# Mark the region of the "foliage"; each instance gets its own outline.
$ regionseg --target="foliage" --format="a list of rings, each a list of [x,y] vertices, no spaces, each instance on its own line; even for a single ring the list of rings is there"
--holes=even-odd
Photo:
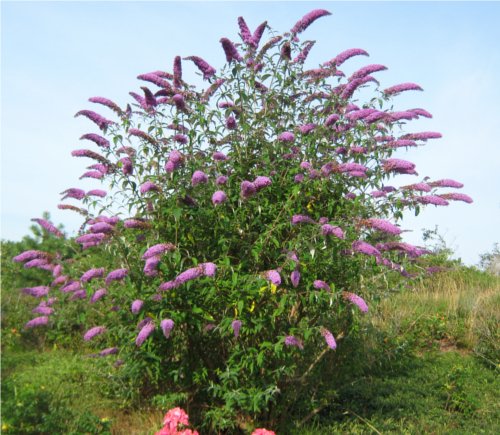
[[[84,208],[64,203],[59,208],[75,210],[86,217],[77,241],[83,249],[70,257],[67,253],[20,254],[15,260],[34,263],[44,270],[43,288],[24,290],[36,296],[42,293],[57,294],[56,312],[44,302],[36,309],[49,313],[26,325],[47,327],[55,341],[77,332],[84,337],[74,344],[114,361],[127,402],[142,396],[177,394],[200,430],[251,430],[261,423],[283,428],[294,408],[316,406],[303,400],[325,386],[341,364],[349,364],[363,331],[359,319],[369,303],[399,284],[402,276],[412,278],[425,271],[425,250],[399,241],[400,228],[387,219],[399,222],[405,209],[418,213],[424,204],[447,205],[449,200],[472,201],[464,194],[438,193],[439,187],[462,187],[453,180],[424,181],[396,188],[387,184],[397,174],[417,175],[414,163],[391,158],[398,148],[416,146],[441,135],[430,131],[397,136],[405,122],[429,114],[421,109],[392,112],[392,96],[406,90],[422,89],[417,85],[405,83],[380,91],[363,104],[353,99],[358,89],[378,82],[369,74],[386,69],[380,65],[368,65],[345,79],[338,67],[350,57],[367,53],[358,49],[345,51],[318,69],[305,70],[303,64],[313,44],[296,36],[327,11],[316,10],[302,18],[289,33],[277,36],[264,23],[251,35],[242,17],[239,22],[243,43],[236,45],[224,37],[221,41],[228,62],[218,73],[199,57],[190,57],[211,86],[202,91],[182,81],[182,60],[176,56],[172,73],[158,71],[138,77],[161,88],[156,93],[142,86],[143,95],[130,93],[136,102],[124,110],[105,98],[95,97],[89,101],[107,106],[117,115],[114,122],[86,109],[76,113],[96,123],[105,136],[90,133],[81,137],[101,147],[101,154],[91,150],[75,150],[72,155],[96,161],[82,177],[99,179],[108,184],[109,192],[69,188],[63,197],[82,201]],[[63,235],[45,219],[37,222],[56,237]],[[267,28],[273,37],[258,50],[261,35]]]

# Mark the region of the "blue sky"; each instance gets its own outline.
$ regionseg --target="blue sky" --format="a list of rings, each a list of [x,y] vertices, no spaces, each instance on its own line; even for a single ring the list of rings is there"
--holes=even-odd
[[[224,63],[224,55],[218,40],[224,36],[237,41],[237,16],[243,15],[252,29],[265,20],[277,31],[286,31],[306,13],[315,8],[329,9],[333,15],[319,20],[304,33],[304,38],[318,41],[307,61],[312,68],[347,48],[358,47],[370,52],[370,58],[353,59],[344,69],[348,73],[368,63],[382,63],[390,69],[377,75],[383,87],[407,81],[419,83],[426,92],[407,92],[395,100],[396,109],[423,107],[434,115],[434,119],[413,121],[406,131],[440,131],[444,137],[399,156],[416,163],[420,176],[457,179],[465,184],[463,191],[474,198],[474,204],[454,203],[449,207],[428,207],[419,217],[407,216],[401,227],[412,231],[404,234],[409,242],[420,243],[421,229],[437,226],[448,243],[467,264],[477,263],[479,254],[488,251],[500,238],[500,145],[498,137],[500,89],[497,81],[500,69],[500,25],[500,2],[480,2],[5,2],[1,2],[1,147],[1,176],[2,238],[16,240],[27,234],[31,219],[49,210],[55,223],[63,223],[72,234],[82,222],[78,216],[57,209],[61,192],[69,187],[98,188],[96,181],[78,181],[86,163],[70,156],[71,150],[83,147],[78,137],[91,130],[88,120],[72,117],[81,108],[93,109],[88,97],[105,96],[123,106],[129,101],[128,92],[140,88],[136,75],[158,69],[171,70],[174,56],[200,55],[217,68]],[[194,69],[185,65],[185,74],[194,78]]]

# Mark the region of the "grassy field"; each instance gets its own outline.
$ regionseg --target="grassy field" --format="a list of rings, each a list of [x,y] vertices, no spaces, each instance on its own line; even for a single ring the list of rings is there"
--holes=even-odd
[[[339,373],[339,378],[332,381],[332,396],[311,414],[305,415],[290,423],[289,434],[322,434],[349,433],[353,434],[406,433],[500,434],[499,358],[500,354],[500,279],[475,270],[462,268],[457,271],[437,274],[404,291],[379,302],[362,321],[360,333],[363,337],[359,346],[356,362],[349,373]],[[160,403],[148,403],[132,410],[113,396],[113,370],[102,361],[74,354],[66,350],[41,346],[36,352],[20,345],[21,333],[14,328],[3,331],[2,380],[2,433],[57,433],[150,434],[159,428],[164,410]]]

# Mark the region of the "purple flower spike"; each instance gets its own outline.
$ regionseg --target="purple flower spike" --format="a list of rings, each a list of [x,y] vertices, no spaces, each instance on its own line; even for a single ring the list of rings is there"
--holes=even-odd
[[[443,194],[437,195],[446,200],[462,201],[468,203],[472,203],[473,199],[469,196],[465,194],[459,193],[446,193],[448,194]]]
[[[226,61],[230,63],[233,59],[234,60],[239,62],[243,60],[239,53],[238,52],[234,44],[227,38],[221,38],[220,41],[221,43],[226,56]]]
[[[315,129],[317,125],[313,123],[307,123],[309,124],[301,125],[299,128],[300,132],[305,135],[309,133]]]
[[[185,110],[186,106],[185,105],[185,101],[183,96],[179,94],[175,94],[172,98],[173,101],[176,106],[177,109],[181,111]]]
[[[212,203],[215,205],[219,205],[223,203],[227,200],[227,195],[222,191],[216,191],[212,196]]]
[[[202,171],[198,170],[193,173],[191,181],[193,187],[194,186],[195,186],[202,183],[207,183],[208,181],[208,176]]]
[[[23,288],[23,293],[38,298],[48,295],[49,291],[49,287],[47,286],[37,286],[35,287],[27,288]]]
[[[329,330],[325,328],[321,328],[321,333],[325,339],[326,342],[329,348],[333,350],[336,349],[337,345],[335,339],[333,335]]]
[[[294,35],[300,33],[307,29],[313,22],[321,17],[331,15],[329,11],[321,9],[315,9],[304,16],[296,23],[290,31]]]
[[[48,221],[44,219],[38,218],[33,218],[32,221],[37,223],[48,232],[56,236],[56,237],[63,238],[64,234],[56,228],[53,224]]]
[[[443,179],[428,183],[430,187],[441,187],[458,188],[462,188],[464,185],[461,183],[454,180],[448,179]]]
[[[204,275],[207,276],[211,277],[215,276],[216,270],[217,272],[217,267],[214,263],[210,262],[206,262],[208,263],[201,263],[200,265],[202,269]]]
[[[140,193],[143,194],[144,194],[150,191],[158,191],[159,189],[157,185],[150,181],[147,181],[141,185],[140,188]]]
[[[103,276],[104,274],[104,268],[94,268],[85,272],[80,278],[81,282],[88,282],[95,278],[99,278]]]
[[[272,183],[271,179],[269,177],[263,176],[258,176],[253,182],[257,190],[270,186]]]
[[[109,348],[103,349],[100,353],[99,351],[99,356],[103,357],[106,356],[113,355],[118,353],[118,348],[116,347],[111,347]]]
[[[367,224],[371,227],[384,232],[389,233],[387,234],[397,235],[401,233],[401,229],[398,227],[387,221],[382,219],[370,218],[371,219],[367,219]]]
[[[110,272],[107,276],[105,280],[106,285],[108,285],[113,281],[122,280],[128,275],[128,271],[125,267],[121,269],[117,269]]]
[[[97,336],[105,332],[106,330],[106,328],[102,326],[97,326],[90,329],[85,333],[83,338],[85,341],[89,341],[96,336]]]
[[[171,251],[175,249],[174,245],[170,243],[164,243],[160,244],[157,244],[153,246],[146,250],[142,257],[143,260],[146,260],[152,257],[160,255],[167,251]]]
[[[73,198],[79,200],[83,199],[86,195],[85,191],[81,189],[75,188],[70,188],[60,193],[64,196],[60,199],[63,200],[67,198]]]
[[[227,183],[228,179],[228,177],[223,175],[217,177],[215,183],[218,185],[225,185]]]
[[[297,270],[293,270],[290,276],[290,278],[291,282],[294,288],[297,288],[300,282],[300,278],[301,276],[299,271]]]
[[[298,339],[294,336],[292,335],[290,335],[285,338],[284,343],[287,346],[292,346],[297,347],[302,350],[303,349],[303,345],[302,341]]]
[[[27,322],[24,326],[26,329],[30,329],[36,327],[43,326],[48,324],[49,318],[46,316],[39,316],[41,317],[37,317]]]
[[[255,186],[252,182],[246,180],[241,183],[241,194],[243,198],[248,198],[252,196],[256,193],[257,190]]]
[[[107,192],[103,190],[98,189],[94,189],[89,191],[86,193],[86,196],[96,196],[101,197],[101,198],[106,196],[107,194]]]
[[[357,306],[361,311],[365,313],[368,312],[368,306],[364,300],[364,299],[357,295],[352,293],[346,292],[345,292],[343,296],[347,300]]]
[[[108,148],[110,147],[110,143],[108,140],[101,136],[97,134],[93,133],[87,133],[89,134],[85,134],[80,137],[80,140],[89,140],[95,143],[99,146],[104,148]]]
[[[198,278],[203,275],[203,268],[201,267],[194,267],[196,268],[191,268],[186,270],[180,274],[175,278],[175,283],[178,285],[184,284],[184,283]]]
[[[27,250],[13,258],[14,263],[15,262],[24,262],[32,260],[38,258],[48,258],[49,254],[45,252],[36,250]]]
[[[144,267],[143,271],[146,276],[150,276],[150,277],[159,275],[158,274],[158,270],[157,269],[160,262],[161,261],[160,256],[154,256],[147,259]]]
[[[202,73],[203,75],[203,79],[207,80],[208,79],[212,77],[216,72],[215,68],[211,67],[208,63],[201,58],[197,56],[190,56],[183,59],[187,60],[191,60],[198,68]]]
[[[140,347],[149,336],[153,333],[155,329],[155,325],[152,321],[148,321],[142,328],[136,338],[136,346]]]
[[[97,124],[100,129],[103,130],[110,125],[114,124],[114,122],[109,120],[94,112],[89,110],[81,110],[75,114],[75,117],[81,116],[85,116],[86,117],[96,124]]]
[[[358,240],[352,243],[352,249],[356,252],[358,252],[367,255],[375,256],[379,256],[380,252],[373,246],[363,241]]]
[[[278,140],[282,142],[290,142],[288,143],[294,142],[295,138],[294,134],[290,132],[286,131],[285,131],[278,136]]]
[[[415,90],[422,91],[423,89],[418,85],[414,83],[403,83],[388,88],[383,91],[385,95],[391,95],[398,94],[405,91],[411,90]]]
[[[325,282],[321,280],[315,280],[313,283],[314,288],[326,290],[326,291],[331,292],[331,289],[329,285]]]
[[[242,323],[240,320],[234,320],[231,325],[234,335],[235,338],[238,338]]]
[[[40,303],[40,305],[33,309],[32,312],[32,313],[37,314],[41,314],[45,316],[47,316],[53,314],[54,310],[51,308],[45,305],[41,305]]]
[[[216,161],[227,161],[229,158],[223,153],[219,151],[217,151],[212,154],[212,158]]]
[[[308,216],[304,215],[293,215],[291,219],[291,223],[292,225],[296,225],[304,223],[314,224],[316,223],[313,219]]]
[[[160,326],[163,332],[164,336],[168,339],[170,335],[170,334],[173,329],[175,325],[174,321],[170,319],[165,319],[161,321]]]
[[[279,286],[281,283],[281,277],[278,271],[276,270],[270,270],[265,273],[265,279],[269,281],[276,286]]]
[[[253,38],[253,36],[248,27],[243,17],[239,16],[241,17],[238,17],[238,25],[240,29],[240,34],[243,41],[243,42],[252,46],[254,45]]]
[[[182,69],[181,58],[180,56],[176,56],[174,60],[173,73],[173,78],[174,86],[178,88],[181,87],[182,83]]]
[[[436,195],[425,195],[427,196],[416,197],[416,201],[422,204],[427,205],[425,204],[430,204],[438,206],[445,206],[449,205],[448,201],[447,201],[441,197]]]
[[[386,159],[383,165],[384,170],[387,172],[391,171],[400,173],[414,170],[415,166],[415,164],[411,162],[399,159]]]
[[[96,302],[106,295],[107,294],[107,290],[104,288],[103,288],[96,290],[96,291],[92,296],[90,300],[90,304],[91,302],[92,304]]]
[[[137,299],[138,300],[134,300],[131,305],[131,310],[133,314],[138,314],[142,308],[144,304],[145,303],[141,300]]]
[[[172,289],[177,288],[180,284],[174,280],[175,281],[170,281],[162,283],[159,287],[159,291],[168,291]]]
[[[337,67],[344,63],[344,62],[352,57],[356,56],[361,55],[369,56],[368,52],[362,49],[358,48],[351,48],[340,53],[333,59],[330,61],[325,63],[323,66],[333,66]]]
[[[230,130],[232,130],[236,129],[237,125],[237,123],[235,117],[232,115],[226,119],[226,128]]]

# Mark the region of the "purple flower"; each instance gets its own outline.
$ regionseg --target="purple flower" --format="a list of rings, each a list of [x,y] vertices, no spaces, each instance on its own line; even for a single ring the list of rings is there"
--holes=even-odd
[[[71,280],[71,281],[60,289],[63,293],[67,293],[76,291],[81,289],[81,283],[78,281]]]
[[[174,86],[178,88],[181,87],[182,81],[182,70],[181,57],[177,55],[174,59],[173,72],[173,78]]]
[[[254,45],[253,42],[253,38],[251,33],[243,17],[239,16],[241,17],[238,17],[238,25],[240,29],[240,34],[242,38],[243,42],[252,46]]]
[[[423,116],[427,118],[431,118],[433,117],[432,114],[425,110],[420,108],[417,108],[413,109],[409,109],[409,111],[414,113],[419,116]]]
[[[313,219],[308,216],[304,215],[293,215],[291,219],[291,223],[292,225],[296,225],[304,223],[314,224],[316,223]]]
[[[336,349],[337,345],[335,339],[333,335],[329,330],[325,328],[321,328],[321,333],[323,336],[329,348],[333,350]]]
[[[364,165],[352,162],[350,163],[344,163],[339,165],[338,168],[339,171],[344,173],[347,172],[347,173],[351,172],[359,172],[364,173],[368,170],[367,169]]]
[[[358,48],[351,48],[340,53],[334,58],[330,61],[325,63],[324,66],[333,66],[337,67],[344,63],[344,62],[352,57],[356,56],[361,55],[369,56],[368,52],[362,49]]]
[[[35,287],[27,288],[23,288],[23,293],[33,296],[37,298],[40,298],[49,294],[49,287],[47,286],[37,286]]]
[[[89,110],[81,110],[75,114],[75,117],[81,116],[85,116],[96,124],[97,124],[100,129],[103,130],[110,125],[114,124],[114,122],[109,120],[94,112]]]
[[[362,253],[362,254],[374,256],[379,256],[380,252],[373,246],[363,241],[357,240],[359,241],[354,241],[352,244],[352,249],[356,252]]]
[[[103,288],[96,290],[96,291],[92,296],[90,300],[90,303],[94,303],[101,299],[101,298],[107,294],[107,290],[104,288]]]
[[[131,175],[133,172],[133,164],[130,158],[128,157],[124,157],[119,160],[119,163],[120,161],[122,167],[122,171],[124,175]]]
[[[267,187],[271,185],[272,183],[271,179],[269,177],[263,176],[257,176],[253,182],[254,185],[257,190],[259,190],[265,187]]]
[[[307,41],[302,49],[298,55],[293,60],[294,63],[304,63],[307,58],[310,51],[314,45],[316,41]]]
[[[43,269],[47,267],[54,267],[48,263],[47,260],[42,258],[43,259],[37,259],[31,260],[27,262],[24,264],[24,268],[28,269],[31,268],[41,268]]]
[[[185,101],[183,96],[179,94],[175,94],[172,98],[173,101],[176,106],[177,109],[181,111],[185,110]]]
[[[398,139],[398,140],[387,142],[385,146],[389,148],[396,148],[412,146],[417,146],[417,143],[414,141],[406,139]]]
[[[112,281],[123,280],[128,274],[128,270],[125,268],[120,268],[122,269],[117,269],[110,272],[107,276],[105,280],[106,285],[109,285]]]
[[[147,181],[141,185],[140,188],[140,193],[143,194],[144,194],[150,191],[158,191],[159,189],[157,185],[150,181]]]
[[[172,139],[176,142],[177,142],[181,144],[187,144],[188,142],[188,137],[182,134],[177,134],[172,137]]]
[[[93,133],[89,133],[82,135],[79,140],[85,140],[83,139],[89,140],[95,143],[99,146],[105,148],[109,148],[110,144],[108,140],[101,136],[97,134]]]
[[[221,43],[226,56],[226,61],[230,63],[233,59],[234,60],[239,62],[243,60],[233,43],[227,38],[221,38],[220,41]]]
[[[98,222],[89,228],[92,233],[103,233],[105,234],[110,232],[113,231],[114,227],[108,223],[104,222]]]
[[[89,191],[86,193],[86,196],[92,196],[105,197],[107,194],[107,192],[103,190],[98,189],[94,189]]]
[[[294,176],[294,181],[295,183],[299,183],[303,182],[304,178],[304,175],[302,174],[298,174]]]
[[[113,355],[118,353],[118,348],[114,347],[110,347],[110,348],[103,349],[103,350],[99,352],[99,356],[103,357],[106,356]]]
[[[377,64],[372,64],[364,67],[358,70],[354,73],[352,75],[349,79],[349,82],[351,82],[355,79],[361,79],[375,72],[382,71],[387,69],[388,68],[383,65]]]
[[[285,337],[284,344],[287,346],[293,346],[297,347],[302,350],[303,349],[303,345],[302,341],[298,339],[294,336],[292,335],[290,335]]]
[[[259,47],[258,46],[264,31],[266,29],[267,25],[267,21],[265,21],[259,25],[254,32],[252,36],[253,43],[255,48]]]
[[[191,181],[193,187],[201,183],[207,183],[208,181],[208,176],[202,171],[198,170],[193,173]]]
[[[37,223],[43,228],[50,233],[55,235],[56,237],[63,238],[64,234],[56,228],[53,224],[48,221],[44,219],[38,218],[33,218],[32,221]]]
[[[242,323],[240,320],[233,320],[231,326],[233,330],[234,336],[236,338],[238,338]]]
[[[102,326],[97,326],[90,329],[85,333],[83,338],[85,341],[89,341],[96,336],[101,334],[105,332],[106,330],[106,328]]]
[[[212,158],[216,161],[227,161],[229,158],[223,153],[219,151],[217,151],[212,154]]]
[[[183,59],[186,60],[191,60],[198,68],[202,73],[205,80],[211,78],[216,72],[216,70],[205,61],[201,58],[197,56],[190,56]]]
[[[80,236],[75,239],[76,242],[80,244],[93,243],[101,243],[107,235],[103,233],[93,233],[91,234],[87,234]]]
[[[144,220],[140,219],[128,219],[123,222],[125,228],[132,229],[145,229],[150,227],[150,223]]]
[[[149,317],[145,317],[145,318],[141,320],[138,324],[136,328],[137,330],[141,330],[145,325],[152,322],[153,320]]]
[[[79,179],[90,178],[97,179],[101,179],[103,178],[105,174],[103,172],[99,171],[87,171],[79,177]]]
[[[237,125],[235,117],[232,115],[226,119],[226,128],[230,130],[232,130],[236,129]]]
[[[290,279],[292,284],[294,288],[298,287],[300,281],[300,277],[301,277],[300,273],[297,269],[291,272]]]
[[[329,224],[326,224],[322,225],[321,230],[322,235],[326,236],[328,235],[332,235],[341,239],[344,239],[345,237],[344,233],[340,227],[331,225]]]
[[[329,285],[325,282],[321,280],[315,280],[313,283],[314,288],[318,289],[322,289],[331,292],[331,289]]]
[[[79,289],[74,292],[73,293],[69,299],[71,301],[79,299],[85,299],[87,296],[87,294],[85,290],[83,289]]]
[[[384,170],[387,172],[391,171],[400,173],[404,173],[408,171],[413,171],[415,167],[415,164],[411,162],[399,159],[388,159],[384,161],[383,166]]]
[[[70,188],[60,193],[64,196],[60,199],[63,200],[67,198],[73,198],[79,200],[83,199],[86,195],[84,190],[76,188]]]
[[[248,198],[252,196],[256,193],[257,190],[255,186],[252,182],[245,180],[240,184],[241,196],[244,198]]]
[[[102,277],[104,274],[104,268],[94,268],[85,272],[80,278],[81,282],[88,282],[95,278]]]
[[[117,104],[110,100],[106,98],[100,97],[91,97],[90,99],[89,97],[89,102],[98,103],[96,104],[101,104],[111,109],[120,115],[122,114],[122,110],[121,109]]]
[[[201,263],[200,266],[202,268],[203,272],[204,275],[207,276],[211,277],[215,276],[216,270],[217,272],[217,267],[214,263],[210,262],[205,262],[207,263]]]
[[[129,135],[139,137],[151,143],[152,144],[156,144],[157,142],[154,138],[145,132],[138,129],[132,128],[131,127],[128,131]]]
[[[143,260],[146,260],[152,257],[160,255],[167,251],[170,251],[176,248],[175,247],[174,245],[170,243],[160,243],[162,244],[157,244],[153,246],[146,250],[142,257]]]
[[[214,205],[218,205],[223,203],[227,200],[227,196],[225,193],[225,192],[218,190],[220,191],[216,191],[212,196],[212,202]]]
[[[369,108],[367,109],[361,109],[350,112],[344,117],[350,121],[354,121],[358,120],[363,119],[377,111],[374,109]]]
[[[295,137],[293,133],[286,131],[285,131],[278,136],[278,140],[284,142],[293,142],[295,139]]]
[[[218,185],[223,185],[227,183],[228,177],[223,175],[217,177],[215,183]]]
[[[155,276],[159,273],[158,272],[157,268],[161,260],[160,256],[152,256],[154,257],[149,257],[146,261],[143,271],[146,276]]]
[[[48,324],[49,318],[46,316],[39,316],[41,317],[37,317],[27,322],[24,326],[26,329],[35,328],[33,327],[43,326]]]
[[[32,313],[37,313],[46,316],[53,314],[54,310],[51,308],[45,305],[40,304],[39,306],[35,307],[32,311]]]
[[[172,289],[177,288],[180,284],[174,280],[172,281],[170,281],[162,283],[159,287],[159,291],[168,291]]]
[[[461,201],[468,203],[472,203],[473,199],[469,196],[465,194],[459,193],[445,193],[447,194],[443,194],[437,195],[446,200],[450,200]]]
[[[309,123],[304,125],[299,126],[299,129],[302,134],[304,134],[304,135],[309,133],[315,129],[317,125],[313,123]]]
[[[155,329],[155,325],[152,321],[148,321],[142,328],[136,338],[135,342],[138,347],[142,345],[147,338],[153,333]]]
[[[29,251],[25,251],[18,255],[13,258],[14,263],[15,262],[24,262],[38,258],[48,258],[49,254],[45,252],[36,250],[27,250]]]
[[[454,180],[448,179],[442,179],[432,182],[428,182],[429,186],[434,187],[441,187],[458,188],[462,188],[464,185],[461,183]]]
[[[169,319],[165,319],[161,321],[160,326],[163,332],[164,336],[168,339],[173,328],[174,328],[175,324],[173,320]]]
[[[368,312],[368,306],[364,300],[364,299],[357,295],[352,293],[346,292],[345,291],[343,295],[346,300],[347,300],[357,306],[361,311],[365,313]]]
[[[52,287],[63,284],[68,281],[68,276],[62,275],[54,279],[54,281],[52,281],[51,286]]]
[[[133,301],[131,305],[131,310],[133,314],[138,314],[142,308],[144,304],[145,303],[141,300],[137,299]]]
[[[329,11],[321,9],[315,9],[304,16],[296,23],[290,31],[294,35],[302,32],[306,29],[317,19],[324,16],[331,15]]]
[[[371,218],[366,220],[367,224],[371,227],[384,232],[389,233],[387,234],[397,235],[401,233],[401,229],[400,228],[385,220],[381,219],[373,218]]]
[[[159,87],[167,89],[171,89],[171,87],[170,83],[163,79],[156,73],[145,73],[147,74],[142,74],[138,76],[137,75],[137,79],[145,81],[147,81],[156,85]]]
[[[325,125],[328,126],[330,126],[337,122],[340,118],[339,115],[335,114],[331,114],[333,115],[329,115],[325,121]]]
[[[419,133],[412,133],[406,134],[401,137],[401,139],[420,140],[427,141],[425,140],[432,139],[437,139],[442,137],[442,134],[437,132],[421,132]]]
[[[203,275],[203,268],[201,267],[194,267],[196,268],[191,268],[181,273],[175,278],[175,282],[177,286],[183,284],[188,281],[196,279]]]
[[[279,286],[281,283],[281,277],[278,271],[276,270],[270,270],[265,273],[265,279],[269,281],[276,286]]]
[[[427,205],[425,204],[430,204],[438,206],[445,206],[449,205],[448,201],[447,201],[441,197],[436,195],[425,195],[427,196],[415,197],[416,201],[422,204]]]
[[[402,83],[388,88],[383,91],[385,95],[392,95],[397,94],[404,91],[413,90],[417,90],[422,91],[423,89],[418,85],[414,83]]]

